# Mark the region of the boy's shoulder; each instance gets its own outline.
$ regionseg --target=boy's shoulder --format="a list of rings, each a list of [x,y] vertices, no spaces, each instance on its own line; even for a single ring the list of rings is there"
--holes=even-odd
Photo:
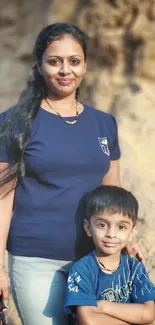
[[[121,254],[121,261],[128,263],[126,262],[128,262],[133,265],[139,265],[143,263],[141,262],[135,257],[131,257],[127,255],[123,254]]]
[[[134,273],[138,272],[139,269],[142,268],[140,269],[145,269],[145,267],[143,263],[139,261],[136,257],[130,257],[126,255],[122,254],[121,255],[121,261],[122,267],[123,267],[127,270],[128,270],[132,273]]]
[[[84,271],[89,269],[92,274],[92,270],[99,270],[99,269],[95,256],[94,251],[92,251],[92,252],[86,255],[77,261],[72,264],[71,268],[78,269],[80,269]],[[145,268],[145,267],[138,259],[134,257],[130,257],[126,255],[122,254],[121,255],[121,266],[125,268],[126,270],[130,270],[130,272],[132,272],[139,269],[140,267]]]
[[[94,251],[86,255],[77,261],[72,264],[71,269],[78,270],[78,271],[81,270],[81,272],[91,272],[92,274],[92,270],[95,271],[95,269],[98,269],[96,259],[94,253]]]

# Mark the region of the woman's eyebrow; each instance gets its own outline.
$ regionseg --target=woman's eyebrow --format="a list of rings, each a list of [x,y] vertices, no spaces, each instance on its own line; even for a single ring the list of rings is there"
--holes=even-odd
[[[63,56],[52,54],[48,56],[48,58],[52,57],[59,58],[63,58],[61,57]],[[81,57],[81,55],[77,54],[73,54],[71,55],[67,56],[69,57]]]

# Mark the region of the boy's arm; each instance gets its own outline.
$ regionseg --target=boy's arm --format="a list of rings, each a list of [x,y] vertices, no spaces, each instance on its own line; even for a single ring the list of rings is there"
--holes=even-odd
[[[139,324],[143,323],[144,324],[148,324],[152,323],[155,319],[155,308],[154,301],[148,301],[142,304],[138,303],[123,303],[111,302],[103,300],[99,301],[98,302],[98,307],[99,311],[105,314],[133,324]]]
[[[101,325],[105,324],[112,325],[130,325],[130,323],[128,323],[114,317],[107,315],[103,313],[99,312],[98,308],[94,306],[77,306],[76,309],[77,324],[80,325]]]
[[[76,309],[77,325],[101,325],[105,324],[112,325],[131,325],[127,323],[110,316],[103,313],[99,313],[97,305],[96,296],[93,283],[92,276],[88,270],[86,262],[81,266],[80,260],[74,264],[71,268],[69,272],[67,283],[65,304],[64,308],[65,312],[74,314]]]

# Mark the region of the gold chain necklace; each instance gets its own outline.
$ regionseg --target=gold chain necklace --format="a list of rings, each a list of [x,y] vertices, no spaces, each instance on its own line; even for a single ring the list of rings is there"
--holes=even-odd
[[[120,264],[120,262],[117,268],[111,270],[111,269],[106,268],[104,264],[98,259],[96,255],[95,255],[98,263],[101,267],[102,268],[105,270],[113,273],[114,272],[119,268]]]
[[[72,121],[67,120],[58,112],[57,112],[47,100],[45,97],[44,99],[49,106],[62,120],[66,123],[70,125],[72,125],[76,123],[79,115],[78,112],[78,108],[79,104],[78,106],[78,101],[76,101],[76,115],[74,120]]]

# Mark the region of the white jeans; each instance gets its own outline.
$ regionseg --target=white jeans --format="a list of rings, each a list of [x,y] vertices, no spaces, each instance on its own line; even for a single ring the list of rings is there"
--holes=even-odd
[[[66,277],[69,269],[72,263],[71,261],[61,261],[42,258],[15,256],[9,254],[8,257],[9,261],[8,265],[9,271],[11,290],[15,304],[23,325],[68,325],[68,320],[63,310],[66,285]]]

